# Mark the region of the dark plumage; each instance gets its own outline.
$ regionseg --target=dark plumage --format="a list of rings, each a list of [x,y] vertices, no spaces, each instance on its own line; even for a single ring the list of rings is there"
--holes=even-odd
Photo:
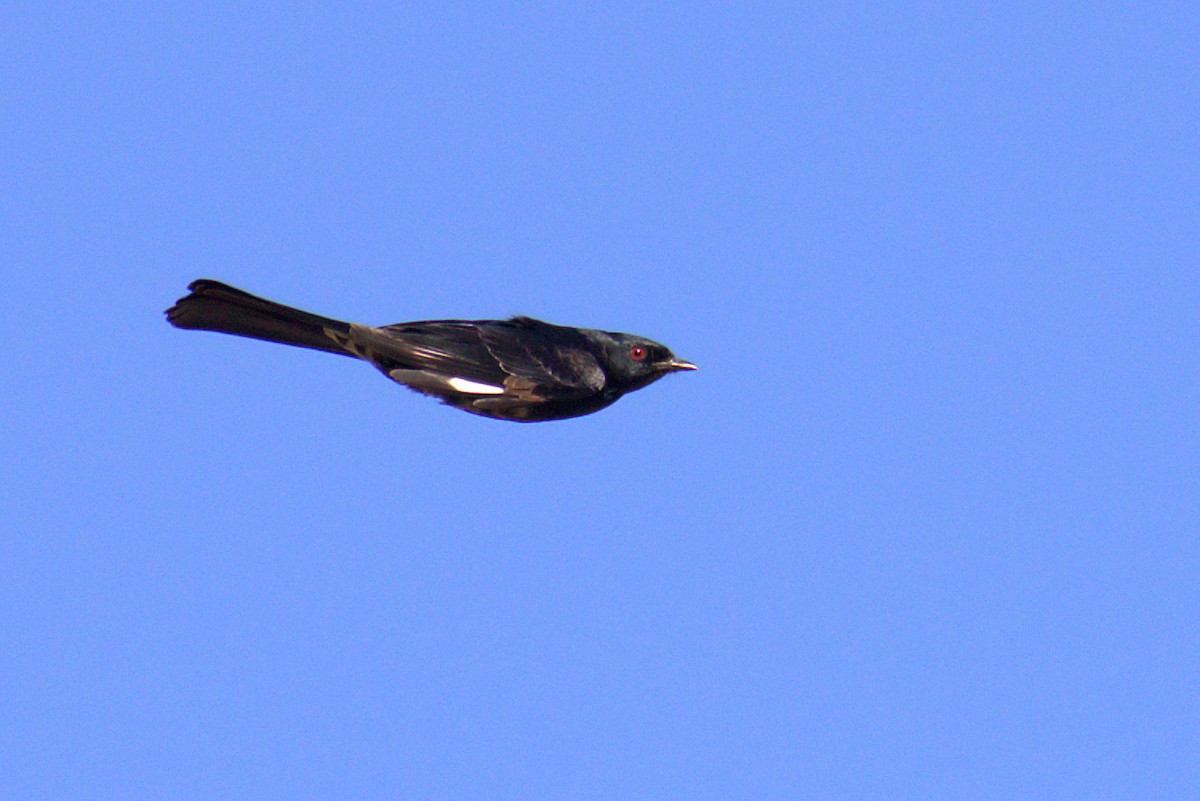
[[[696,369],[695,365],[677,358],[662,344],[634,335],[554,325],[523,316],[505,320],[446,320],[413,322],[373,327],[322,317],[269,301],[213,280],[201,279],[189,284],[190,293],[166,311],[168,321],[178,328],[216,331],[364,359],[397,382],[471,413],[505,420],[531,422],[569,418],[592,413],[674,371]]]

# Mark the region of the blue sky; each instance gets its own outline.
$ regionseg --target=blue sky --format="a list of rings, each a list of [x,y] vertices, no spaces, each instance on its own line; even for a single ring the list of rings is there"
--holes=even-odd
[[[675,5],[165,4],[43,4],[7,7],[0,30],[0,229],[4,471],[0,549],[0,794],[7,798],[702,799],[1191,798],[1200,790],[1200,573],[1197,404],[1200,268],[1200,15],[1194,4],[697,4]],[[315,312],[366,323],[524,315],[654,337],[700,365],[579,420],[524,426],[468,416],[389,384],[367,366],[312,352],[167,327],[160,315],[195,277],[212,277]]]

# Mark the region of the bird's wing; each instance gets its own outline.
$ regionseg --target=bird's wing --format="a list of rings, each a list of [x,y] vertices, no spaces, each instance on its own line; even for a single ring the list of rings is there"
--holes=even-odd
[[[552,386],[577,390],[588,393],[596,392],[604,388],[606,381],[605,373],[592,353],[584,347],[582,337],[576,330],[552,325],[526,317],[518,317],[501,324],[481,326],[479,331],[482,342],[492,356],[507,373],[538,386]]]
[[[386,372],[396,369],[424,370],[479,383],[494,384],[502,382],[507,375],[483,345],[474,324],[464,321],[430,321],[413,323],[404,323],[380,327],[354,326],[350,337],[363,352],[364,357]]]
[[[517,318],[512,321],[435,321],[399,324],[375,328],[354,325],[349,338],[364,357],[397,380],[428,392],[434,383],[470,393],[515,395],[527,400],[558,399],[587,395],[605,387],[605,374],[597,361],[587,350],[573,344],[569,333],[556,333],[558,327],[525,318]]]

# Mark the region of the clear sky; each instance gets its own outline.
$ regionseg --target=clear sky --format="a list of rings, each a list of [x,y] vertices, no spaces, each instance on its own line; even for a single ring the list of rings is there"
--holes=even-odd
[[[0,209],[3,480],[0,484],[0,797],[8,799],[1131,799],[1200,797],[1200,383],[1200,7],[1193,3],[232,4],[9,4],[0,14]],[[579,420],[523,426],[466,415],[391,384],[366,365],[298,349],[169,328],[160,313],[203,276],[320,313],[366,323],[515,314],[654,337],[700,365]]]

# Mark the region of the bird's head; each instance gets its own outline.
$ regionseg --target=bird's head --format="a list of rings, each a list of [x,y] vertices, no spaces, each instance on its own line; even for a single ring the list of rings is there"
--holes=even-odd
[[[639,336],[612,332],[606,332],[609,340],[605,347],[606,369],[610,377],[626,391],[632,391],[643,387],[671,372],[698,369],[696,365],[675,356],[670,349],[660,343]]]

